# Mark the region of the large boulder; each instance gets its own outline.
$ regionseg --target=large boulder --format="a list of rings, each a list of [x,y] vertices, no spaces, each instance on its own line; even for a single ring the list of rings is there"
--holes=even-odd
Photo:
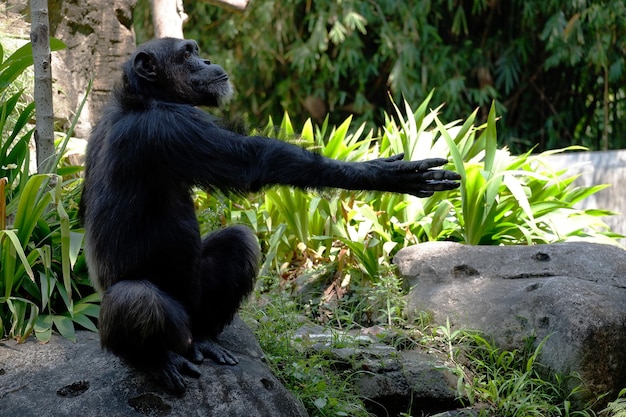
[[[60,337],[54,337],[50,343],[41,344],[31,339],[21,345],[9,340],[0,343],[0,417],[65,416],[115,417],[120,416],[162,416],[251,417],[304,417],[308,415],[303,407],[279,382],[262,362],[262,352],[253,335],[241,321],[237,320],[223,333],[220,342],[239,356],[240,363],[235,366],[218,365],[206,360],[200,367],[202,375],[199,379],[188,378],[188,389],[184,396],[178,397],[163,391],[150,377],[130,368],[117,358],[101,349],[97,333],[79,332],[75,343]]]
[[[626,252],[619,247],[581,242],[530,246],[471,246],[448,242],[430,242],[400,250],[394,260],[407,285],[411,287],[408,304],[410,312],[431,311],[437,323],[444,323],[448,317],[454,327],[479,330],[491,336],[501,348],[522,348],[524,338],[536,336],[536,344],[547,338],[540,357],[540,362],[558,373],[579,372],[587,385],[589,397],[608,392],[615,393],[626,385]]]

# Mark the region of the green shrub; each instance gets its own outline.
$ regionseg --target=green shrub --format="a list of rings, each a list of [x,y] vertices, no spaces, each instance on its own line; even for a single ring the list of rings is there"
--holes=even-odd
[[[606,408],[603,411],[601,415],[604,417],[626,417],[626,388],[620,391],[618,398],[608,404]]]
[[[575,406],[575,398],[584,385],[576,374],[566,375],[552,374],[538,363],[537,359],[547,338],[535,346],[535,338],[527,338],[524,347],[520,349],[506,350],[497,347],[483,335],[477,332],[465,331],[451,331],[448,324],[437,329],[438,338],[445,343],[451,362],[456,365],[454,370],[459,377],[458,388],[460,396],[471,405],[483,408],[478,416],[517,417],[529,417],[533,416],[548,417],[567,416],[596,417],[591,404],[587,406]],[[460,348],[463,352],[452,353]]]
[[[299,314],[297,305],[282,294],[269,298],[263,298],[257,305],[247,307],[244,312],[246,320],[253,321],[255,332],[264,351],[266,360],[272,371],[291,392],[301,400],[311,417],[335,416],[366,417],[371,416],[366,410],[362,399],[356,394],[351,377],[355,371],[340,371],[333,360],[323,353],[315,350],[298,348],[300,344],[295,343],[297,330],[306,323]]]
[[[82,233],[76,227],[76,206],[77,178],[64,178],[58,174],[71,173],[71,168],[52,173],[31,175],[29,171],[29,143],[33,130],[26,125],[33,116],[34,103],[19,107],[23,90],[10,94],[12,82],[32,64],[31,44],[27,44],[3,60],[3,50],[0,45],[0,130],[2,137],[0,152],[0,176],[5,178],[0,199],[3,208],[0,223],[0,337],[12,337],[22,341],[33,332],[41,340],[49,340],[53,327],[66,337],[73,339],[75,324],[96,331],[95,325],[89,317],[97,317],[99,307],[94,303],[97,299],[85,276],[79,277],[72,273],[79,261],[79,255],[82,244]],[[56,50],[65,46],[59,41],[51,39],[51,49]],[[63,151],[70,137],[69,133],[59,145],[59,156]],[[81,291],[85,292],[86,297],[82,298]]]

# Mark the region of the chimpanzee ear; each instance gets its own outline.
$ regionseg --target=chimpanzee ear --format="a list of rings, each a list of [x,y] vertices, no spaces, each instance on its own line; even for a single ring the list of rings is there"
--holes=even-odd
[[[147,52],[143,51],[136,54],[133,64],[134,71],[137,75],[149,81],[153,82],[157,80],[157,70],[156,59],[153,55]]]

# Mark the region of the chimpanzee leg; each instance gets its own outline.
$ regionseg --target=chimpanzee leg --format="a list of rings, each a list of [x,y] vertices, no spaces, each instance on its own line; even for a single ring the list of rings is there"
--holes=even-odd
[[[220,363],[231,364],[237,363],[237,359],[227,351],[215,343],[215,339],[225,326],[231,322],[242,302],[253,290],[260,258],[260,248],[255,235],[250,229],[244,226],[237,225],[225,228],[210,235],[203,241],[201,254],[196,273],[201,287],[202,295],[200,304],[192,316],[192,326],[196,348],[196,355],[195,360],[200,360],[204,357],[208,357]]]

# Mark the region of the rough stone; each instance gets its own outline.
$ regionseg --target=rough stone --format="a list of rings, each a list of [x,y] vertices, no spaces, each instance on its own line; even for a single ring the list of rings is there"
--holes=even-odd
[[[347,368],[355,372],[351,378],[357,393],[363,398],[369,411],[377,416],[395,416],[409,411],[415,415],[449,410],[460,406],[455,389],[457,378],[446,367],[443,359],[434,354],[418,349],[400,350],[381,342],[370,334],[356,331],[330,331],[320,326],[305,326],[296,333],[295,344],[306,345],[317,351],[324,352]],[[332,347],[336,340],[347,342],[352,347]]]
[[[536,336],[536,344],[547,338],[539,360],[553,371],[561,373],[578,372],[587,384],[587,394],[593,397],[608,392],[615,393],[626,385],[626,357],[623,353],[626,342],[626,251],[615,246],[579,242],[529,246],[471,246],[448,242],[430,242],[400,250],[394,261],[410,289],[409,312],[428,311],[432,313],[436,322],[443,324],[448,317],[453,327],[480,330],[491,336],[502,348],[522,348],[524,338]]]
[[[202,375],[199,379],[187,378],[188,388],[183,397],[177,397],[164,391],[148,376],[130,368],[116,357],[100,349],[98,334],[78,331],[76,343],[56,336],[46,345],[31,339],[21,345],[8,340],[0,343],[0,416],[25,417],[45,415],[55,417],[73,416],[105,417],[159,416],[248,417],[252,416],[267,417],[303,417],[308,415],[303,407],[280,383],[262,362],[262,352],[253,335],[242,321],[238,320],[222,334],[220,342],[239,356],[240,363],[235,366],[218,365],[206,360],[200,367]]]

